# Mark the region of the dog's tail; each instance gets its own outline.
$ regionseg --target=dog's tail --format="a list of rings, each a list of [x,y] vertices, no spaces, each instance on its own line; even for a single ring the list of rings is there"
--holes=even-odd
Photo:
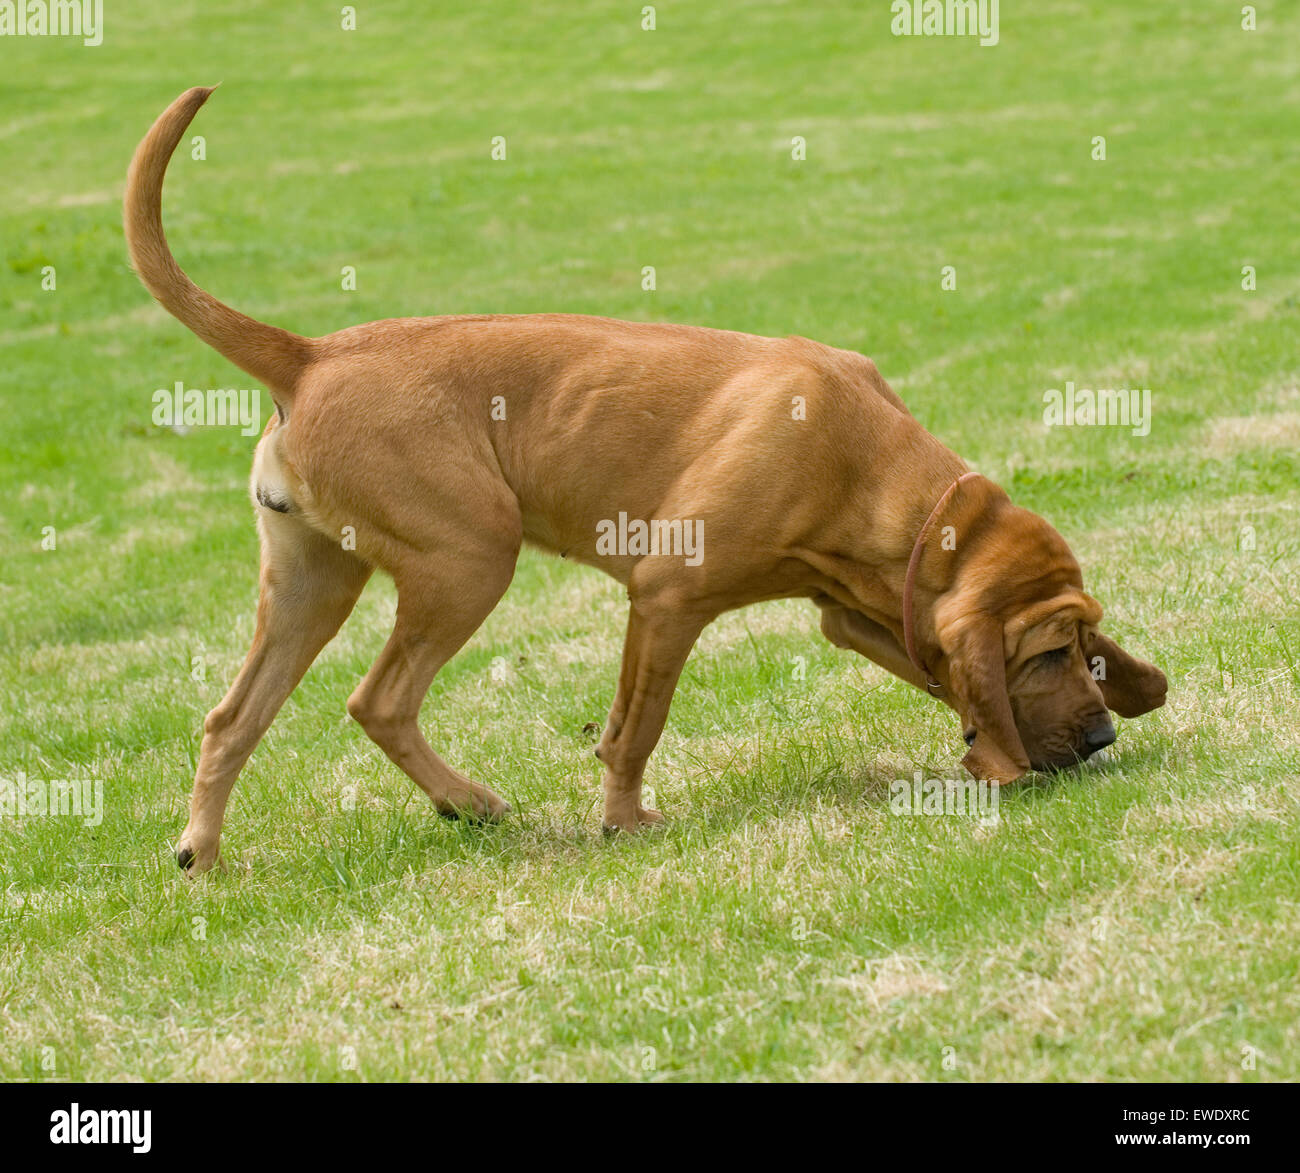
[[[264,382],[281,411],[286,413],[301,375],[313,357],[313,341],[258,321],[233,310],[197,286],[182,271],[169,249],[161,221],[161,190],[168,161],[190,122],[216,87],[195,87],[182,94],[160,115],[137,148],[128,171],[124,204],[125,234],[134,268],[143,283],[160,304],[204,341],[249,374]]]

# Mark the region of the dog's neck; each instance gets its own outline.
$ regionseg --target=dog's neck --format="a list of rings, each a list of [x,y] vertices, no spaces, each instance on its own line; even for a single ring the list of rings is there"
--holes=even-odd
[[[960,590],[980,592],[991,571],[977,556],[984,535],[997,531],[997,512],[1009,502],[1003,490],[991,481],[965,472],[958,463],[946,480],[932,484],[928,493],[915,495],[902,514],[879,521],[866,532],[872,548],[844,556],[804,553],[803,558],[818,570],[824,593],[865,620],[852,625],[852,646],[894,674],[946,701],[946,667],[935,612],[943,597]],[[913,655],[908,654],[905,614],[910,602]]]
[[[966,484],[976,479],[980,474],[968,471],[955,479],[940,497],[918,532],[907,565],[901,599],[901,618],[903,646],[910,662],[923,677],[927,690],[936,695],[944,688],[938,679],[934,677],[920,653],[916,636],[915,607],[916,580],[920,562],[933,530],[941,522],[945,509]]]

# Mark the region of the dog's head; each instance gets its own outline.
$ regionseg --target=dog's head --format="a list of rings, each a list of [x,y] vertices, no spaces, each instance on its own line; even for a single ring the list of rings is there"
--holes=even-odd
[[[1161,670],[1128,654],[1098,630],[1103,608],[1083,590],[1079,568],[1061,536],[1036,514],[997,502],[997,515],[992,524],[981,526],[978,549],[962,561],[954,586],[935,606],[935,628],[943,659],[935,668],[951,706],[960,713],[969,750],[962,762],[975,777],[1000,782],[1012,781],[1028,771],[1070,767],[1116,739],[1108,709],[1131,718],[1164,704],[1167,682]]]

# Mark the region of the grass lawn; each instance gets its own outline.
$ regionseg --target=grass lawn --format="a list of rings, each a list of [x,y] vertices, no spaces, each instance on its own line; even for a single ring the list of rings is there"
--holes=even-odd
[[[1300,238],[1295,163],[1300,131],[1300,12],[1262,4],[1257,31],[1241,30],[1240,5],[1002,4],[1000,40],[891,36],[888,3],[660,4],[654,31],[643,31],[639,2],[362,4],[356,31],[341,30],[337,4],[108,4],[103,46],[41,37],[0,42],[0,550],[0,777],[102,783],[103,820],[0,816],[0,1076],[8,1079],[1275,1080],[1300,1078]],[[530,551],[502,605],[433,685],[421,724],[443,757],[512,801],[515,813],[495,829],[446,822],[347,717],[343,704],[391,629],[395,593],[378,578],[283,711],[236,786],[222,843],[229,870],[189,883],[175,865],[203,719],[235,674],[252,636],[258,555],[246,485],[254,441],[234,428],[159,429],[150,420],[156,388],[246,387],[248,380],[152,303],[128,268],[119,219],[125,165],[148,124],[183,88],[223,81],[172,164],[165,203],[170,244],[194,280],[243,311],[309,335],[384,316],[565,310],[810,337],[870,354],[927,428],[1067,536],[1119,640],[1169,674],[1169,705],[1121,728],[1106,761],[1004,792],[998,821],[891,814],[892,780],[959,774],[960,727],[946,708],[821,638],[811,604],[776,603],[724,616],[700,640],[647,776],[668,828],[632,839],[601,836],[594,738],[613,696],[627,603],[613,579]],[[1151,388],[1151,432],[1043,425],[1043,391],[1066,384]]]

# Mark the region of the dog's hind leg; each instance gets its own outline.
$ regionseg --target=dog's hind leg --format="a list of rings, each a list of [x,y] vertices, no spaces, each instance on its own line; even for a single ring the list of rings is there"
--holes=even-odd
[[[293,517],[264,508],[259,510],[262,558],[256,632],[247,659],[226,696],[206,718],[188,823],[176,848],[178,863],[192,875],[210,869],[217,860],[220,834],[228,798],[238,774],[284,702],[326,643],[333,637],[351,611],[372,570],[367,563]]]
[[[496,820],[510,810],[509,805],[489,789],[451,768],[430,746],[417,725],[421,704],[437,672],[453,657],[497,604],[512,579],[521,541],[516,517],[514,526],[502,530],[471,524],[436,544],[441,551],[393,568],[399,597],[395,627],[380,656],[349,699],[348,710],[374,742],[428,795],[440,813]]]

